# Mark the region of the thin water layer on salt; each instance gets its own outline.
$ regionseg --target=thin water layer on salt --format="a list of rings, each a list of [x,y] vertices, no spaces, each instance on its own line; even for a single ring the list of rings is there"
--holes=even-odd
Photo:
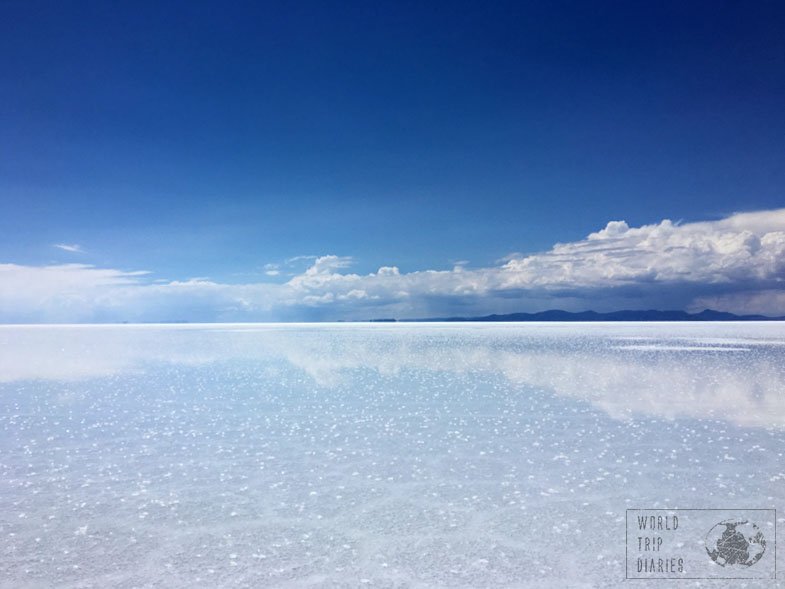
[[[422,324],[390,325],[1,327],[0,345],[0,587],[260,587],[416,587],[625,586],[625,509],[642,507],[785,508],[785,327],[778,324]],[[719,581],[691,581],[703,587],[724,586]],[[770,582],[746,581],[746,587],[771,586]]]

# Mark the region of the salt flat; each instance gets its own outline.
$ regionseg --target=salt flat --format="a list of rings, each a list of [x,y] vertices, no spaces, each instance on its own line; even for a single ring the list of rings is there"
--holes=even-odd
[[[625,513],[628,508],[775,508],[785,512],[785,328],[777,323],[561,324],[249,324],[113,326],[0,326],[0,587],[587,587],[625,586]],[[691,586],[728,586],[721,581],[691,581]],[[737,586],[770,587],[773,582],[751,580]],[[673,581],[648,581],[639,585],[673,587]]]

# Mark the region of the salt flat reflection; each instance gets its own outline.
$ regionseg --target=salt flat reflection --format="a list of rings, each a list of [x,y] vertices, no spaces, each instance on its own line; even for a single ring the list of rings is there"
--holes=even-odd
[[[0,329],[0,384],[29,380],[71,381],[149,372],[162,365],[193,367],[235,362],[273,362],[283,370],[300,370],[309,376],[316,387],[364,386],[358,376],[368,371],[389,378],[413,371],[502,376],[516,394],[525,395],[527,389],[543,390],[564,399],[588,402],[616,420],[636,417],[717,419],[745,427],[785,427],[785,328],[777,324],[625,325],[448,325],[419,324],[391,326],[370,325],[186,326],[76,326],[4,327]]]

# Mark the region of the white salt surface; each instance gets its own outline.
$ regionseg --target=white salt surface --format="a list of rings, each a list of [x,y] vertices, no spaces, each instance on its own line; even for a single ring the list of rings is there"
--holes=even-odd
[[[625,509],[642,507],[775,508],[785,513],[785,331],[781,324],[518,324],[107,326],[0,326],[0,587],[527,587],[728,586],[728,581],[625,581]],[[772,581],[735,581],[733,587],[771,587]]]

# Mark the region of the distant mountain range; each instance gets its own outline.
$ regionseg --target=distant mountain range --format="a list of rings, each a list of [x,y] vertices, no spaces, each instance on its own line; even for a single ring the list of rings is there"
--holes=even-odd
[[[377,322],[394,322],[398,321],[415,322],[439,321],[444,322],[573,322],[632,321],[785,321],[785,317],[772,317],[760,315],[739,315],[707,309],[698,313],[689,313],[685,311],[671,310],[624,310],[604,313],[592,311],[572,312],[561,310],[551,310],[534,313],[495,314],[479,317],[453,317],[427,318],[408,320],[384,319],[371,320]]]

